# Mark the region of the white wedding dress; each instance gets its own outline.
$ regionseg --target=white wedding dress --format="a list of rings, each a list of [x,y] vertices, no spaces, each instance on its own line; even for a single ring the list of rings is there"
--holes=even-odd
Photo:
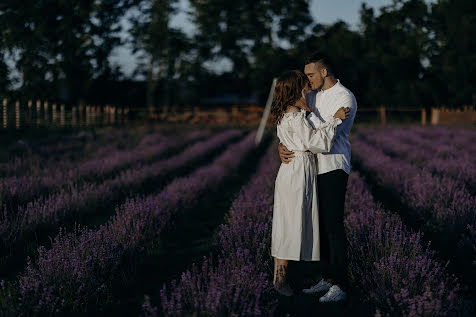
[[[330,150],[335,133],[335,128],[343,121],[334,117],[325,124],[312,113],[306,118],[306,111],[301,109],[301,112],[285,113],[281,121],[277,126],[277,135],[281,143],[294,152],[294,156],[288,164],[281,163],[275,182],[274,203],[273,211],[271,255],[280,259],[314,261],[320,261],[318,202],[317,187],[317,163],[315,153],[322,153]]]

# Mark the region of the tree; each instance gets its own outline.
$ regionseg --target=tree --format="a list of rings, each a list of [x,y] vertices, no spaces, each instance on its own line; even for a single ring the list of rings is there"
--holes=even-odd
[[[366,84],[365,91],[369,103],[376,105],[386,104],[395,105],[409,105],[420,106],[428,100],[428,86],[425,82],[428,70],[424,63],[429,59],[429,12],[427,4],[422,0],[411,0],[407,1],[395,0],[392,5],[382,8],[379,16],[374,16],[373,10],[362,4],[361,15],[361,24],[363,35],[363,55],[359,56],[359,61],[365,64],[366,75],[363,79]]]
[[[29,0],[25,1],[4,0],[0,4],[0,25],[4,31],[4,38],[5,48],[12,53],[17,53],[19,57],[16,67],[22,76],[22,85],[21,90],[23,95],[39,97],[54,97],[56,93],[55,86],[64,86],[67,95],[66,101],[75,102],[82,99],[87,95],[90,85],[94,78],[110,70],[108,58],[113,48],[120,44],[120,39],[117,33],[121,30],[118,20],[126,10],[135,4],[136,0],[93,0],[71,1],[58,0],[40,1]]]
[[[474,35],[476,32],[476,3],[473,1],[455,0],[440,0],[432,5],[431,25],[432,51],[431,60],[432,86],[438,101],[441,104],[457,106],[472,104],[476,104],[476,41]]]
[[[9,77],[9,71],[8,66],[6,62],[6,52],[4,49],[5,46],[4,41],[4,37],[2,34],[5,29],[0,29],[0,94],[1,94],[5,95],[11,84]],[[0,12],[0,16],[1,18],[1,14]]]
[[[306,28],[313,22],[309,14],[309,0],[286,1],[282,0],[246,1],[242,0],[234,1],[212,0],[191,0],[192,12],[192,20],[196,25],[202,40],[201,45],[207,60],[212,62],[217,58],[228,58],[233,64],[232,74],[241,82],[240,87],[235,87],[240,95],[247,94],[257,84],[261,86],[264,81],[268,87],[276,73],[271,74],[266,71],[267,67],[261,63],[272,66],[264,56],[272,56],[276,52],[284,51],[280,46],[283,42],[288,41],[291,48],[304,37]],[[259,69],[265,70],[264,77],[259,77]],[[259,78],[259,82],[255,82],[254,78]]]
[[[176,0],[143,0],[138,7],[139,14],[129,19],[133,26],[131,30],[133,53],[142,52],[141,61],[134,74],[142,73],[147,77],[147,89],[146,104],[150,111],[152,111],[156,102],[155,97],[157,92],[157,88],[161,88],[162,96],[160,101],[166,104],[170,104],[170,85],[176,73],[177,64],[188,49],[189,45],[188,39],[180,30],[170,27],[171,16],[177,12],[176,4]],[[159,82],[163,83],[163,87],[158,87]]]

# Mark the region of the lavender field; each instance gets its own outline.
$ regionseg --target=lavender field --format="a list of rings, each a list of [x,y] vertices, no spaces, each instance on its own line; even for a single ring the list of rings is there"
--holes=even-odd
[[[52,143],[39,144],[17,153],[0,166],[0,316],[90,315],[139,316],[262,316],[284,315],[299,316],[317,315],[328,316],[474,316],[476,257],[476,168],[472,157],[476,152],[476,130],[468,128],[396,127],[358,127],[352,138],[352,170],[347,189],[345,227],[350,246],[348,271],[352,287],[347,303],[320,304],[316,296],[297,295],[290,298],[279,298],[272,288],[273,260],[270,255],[272,210],[275,178],[280,165],[275,130],[268,130],[259,146],[255,145],[255,131],[232,129],[191,129],[184,131],[147,129],[127,130],[123,129],[101,130],[94,137],[88,132],[63,137]],[[290,263],[290,273],[296,290],[319,281],[319,263]]]

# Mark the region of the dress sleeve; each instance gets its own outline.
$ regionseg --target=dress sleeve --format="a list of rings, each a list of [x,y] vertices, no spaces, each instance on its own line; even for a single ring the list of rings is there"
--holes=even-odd
[[[317,115],[312,112],[307,116],[308,123],[309,122],[314,129],[316,129],[326,125],[328,122],[332,120],[332,118],[326,118],[326,121],[321,120]]]
[[[337,125],[341,124],[343,120],[333,117],[327,122],[320,124],[314,129],[305,116],[305,112],[302,112],[292,120],[292,127],[296,137],[300,139],[305,149],[315,153],[313,154],[329,152],[333,142]]]

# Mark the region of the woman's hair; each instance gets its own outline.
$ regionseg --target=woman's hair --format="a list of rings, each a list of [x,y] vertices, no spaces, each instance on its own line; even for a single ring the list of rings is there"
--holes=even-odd
[[[286,72],[279,76],[277,80],[274,95],[273,102],[271,108],[272,119],[274,124],[279,124],[284,115],[286,108],[290,105],[294,105],[296,101],[300,99],[302,96],[301,92],[304,87],[308,85],[308,80],[305,74],[299,70],[286,71]]]

